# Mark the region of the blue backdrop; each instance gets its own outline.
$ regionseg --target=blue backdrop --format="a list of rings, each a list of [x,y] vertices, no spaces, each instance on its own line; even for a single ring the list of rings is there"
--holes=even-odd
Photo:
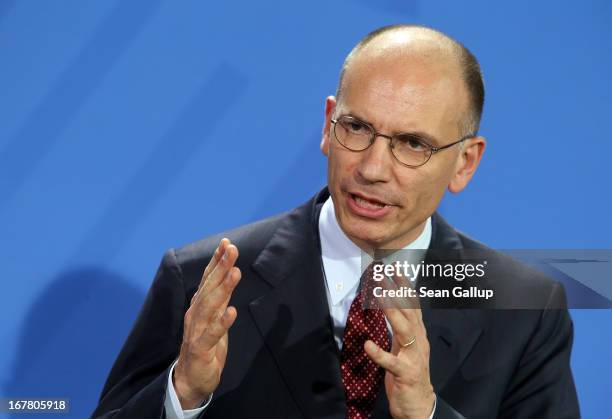
[[[517,1],[511,2],[418,0],[204,1],[120,0],[0,1],[0,243],[2,291],[0,295],[0,396],[70,397],[73,418],[84,418],[92,411],[108,370],[130,328],[164,250],[290,208],[307,199],[325,183],[325,160],[318,150],[325,96],[334,92],[341,61],[361,36],[380,25],[402,22],[423,23],[440,29],[464,42],[479,58],[485,73],[487,96],[482,132],[490,143],[476,178],[464,194],[446,197],[440,210],[456,227],[497,248],[610,248],[612,231],[609,163],[612,152],[612,89],[609,79],[612,69],[612,3],[607,1]],[[609,416],[608,396],[612,387],[612,311],[572,310],[577,333],[572,361],[584,418]]]

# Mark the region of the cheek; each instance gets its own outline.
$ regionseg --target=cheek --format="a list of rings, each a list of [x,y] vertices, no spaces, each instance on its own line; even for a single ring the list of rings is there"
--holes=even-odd
[[[339,150],[331,148],[328,158],[328,182],[331,187],[333,182],[338,185],[332,185],[335,187],[344,182],[352,177],[359,160],[352,154],[346,153],[344,149]]]
[[[413,217],[422,218],[421,215],[429,215],[436,209],[443,195],[448,183],[445,177],[437,173],[430,171],[421,171],[417,169],[409,177],[405,177],[399,181],[401,190],[404,191],[404,196],[403,203],[405,210],[402,214],[404,218],[411,218]]]
[[[342,173],[342,167],[338,161],[332,153],[328,158],[327,171],[327,182],[328,188],[333,198],[340,198],[341,185],[343,184],[343,180],[344,176]]]

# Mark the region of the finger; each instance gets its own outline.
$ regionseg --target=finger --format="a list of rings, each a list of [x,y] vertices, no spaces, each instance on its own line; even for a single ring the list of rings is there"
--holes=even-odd
[[[230,306],[226,308],[224,315],[221,319],[222,326],[227,330],[233,325],[237,317],[237,310],[234,306]]]
[[[237,310],[233,307],[228,307],[224,310],[222,315],[216,317],[206,330],[202,337],[201,342],[203,350],[209,350],[219,343],[220,340],[225,336],[229,329],[234,323],[237,317]]]
[[[228,272],[223,282],[216,290],[218,290],[221,296],[221,301],[219,305],[219,309],[223,309],[227,308],[228,304],[235,289],[241,279],[241,273],[240,269],[236,267],[232,267]],[[215,298],[215,302],[219,302]]]
[[[401,310],[402,314],[406,317],[411,318],[414,326],[415,335],[421,338],[426,338],[427,332],[423,320],[422,315],[422,311],[419,307],[414,309],[409,309]]]
[[[395,376],[400,376],[402,373],[401,363],[398,361],[397,357],[390,353],[385,351],[377,345],[372,340],[367,340],[364,345],[364,349],[369,358],[378,365]]]
[[[419,308],[420,309],[412,309],[410,310],[414,316],[415,318],[416,323],[416,327],[415,331],[417,332],[417,336],[419,340],[423,340],[428,341],[427,334],[427,330],[423,321],[422,312],[423,311]]]
[[[382,288],[387,291],[386,296],[380,299],[380,307],[392,307],[406,309],[419,307],[419,302],[417,296],[409,293],[408,289],[412,288],[410,283],[408,283],[406,279],[402,279],[403,282],[397,282],[394,276],[394,280],[388,279],[382,281]],[[396,292],[402,290],[401,294]]]
[[[422,316],[422,310],[419,308],[412,308],[408,309],[400,309],[398,310],[404,318],[408,320],[412,326],[415,334],[426,334],[426,331]]]
[[[230,240],[226,238],[222,238],[220,242],[211,259],[206,267],[202,276],[201,285],[205,280],[206,278],[212,271],[216,266],[224,253],[226,248],[230,244]]]
[[[411,320],[416,322],[418,318],[421,314],[419,300],[418,302],[418,297],[410,297],[407,292],[400,295],[378,298],[381,302],[380,307],[384,309],[387,308],[393,308],[401,310],[404,316]],[[397,290],[400,288],[392,281],[383,281],[383,288],[386,290]],[[418,313],[412,313],[417,310],[418,310]]]
[[[206,323],[218,312],[223,312],[227,306],[231,297],[233,291],[241,279],[241,274],[240,269],[236,267],[232,267],[230,271],[226,275],[224,279],[220,285],[209,293],[204,293],[202,297],[196,302],[196,310],[197,316],[202,322]]]
[[[422,315],[422,310],[419,308],[418,308],[414,310],[417,315],[418,320],[420,323],[420,324],[424,326]]]
[[[395,316],[401,316],[402,318],[394,320],[402,324],[406,324],[407,318],[411,318],[410,323],[411,329],[401,329],[397,333],[391,320],[389,320],[393,331],[392,347],[391,352],[398,355],[398,356],[415,360],[415,354],[418,354],[427,364],[429,361],[429,342],[427,336],[427,331],[423,323],[420,310],[412,309],[406,310],[390,310],[395,312]],[[414,343],[408,346],[402,346],[408,343],[414,339]]]
[[[394,298],[388,296],[388,294],[383,291],[395,290],[396,287],[392,280],[388,279],[389,278],[385,278],[378,284],[383,290],[382,296],[376,297],[375,298],[376,303],[378,308],[390,307],[394,307]]]
[[[393,347],[393,353],[397,353],[401,345],[408,342],[417,335],[415,324],[410,320],[408,319],[402,314],[400,309],[390,309],[388,308],[384,310],[385,315],[390,323],[393,335],[393,341],[398,343],[398,345]]]
[[[220,284],[221,284],[228,272],[234,265],[238,257],[238,248],[234,245],[230,243],[225,248],[225,250],[219,261],[208,276],[203,287],[206,292],[210,292]]]
[[[393,282],[399,287],[408,287],[412,286],[412,281],[411,283],[410,279],[405,276],[401,275],[394,275],[391,277]]]
[[[196,299],[192,297],[192,303],[185,316],[184,325],[184,335],[189,336],[196,337],[204,332],[214,320],[216,313],[223,313],[227,307],[233,291],[241,278],[240,268],[232,267],[222,284],[209,294],[203,292],[201,297]]]
[[[416,326],[420,325],[419,324],[422,320],[421,314],[421,310],[420,309],[412,308],[402,308],[398,310],[401,315],[408,320],[412,324]]]
[[[238,250],[236,246],[232,244],[227,240],[223,253],[214,267],[202,281],[199,288],[192,298],[191,301],[191,305],[195,305],[197,300],[201,299],[203,294],[208,294],[220,284],[223,280],[228,271],[232,268],[238,257]]]
[[[199,297],[200,291],[203,289],[208,277],[211,273],[216,267],[224,254],[227,247],[230,243],[229,239],[223,238],[220,242],[212,256],[203,273],[200,282],[196,291],[192,297],[190,304],[192,305],[195,299]]]

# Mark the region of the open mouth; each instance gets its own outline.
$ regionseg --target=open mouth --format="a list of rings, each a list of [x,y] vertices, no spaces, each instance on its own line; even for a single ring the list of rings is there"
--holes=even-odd
[[[379,219],[388,215],[395,206],[375,199],[352,193],[348,193],[348,206],[353,214],[370,219]]]
[[[358,205],[363,208],[375,210],[384,208],[390,206],[380,201],[379,201],[371,199],[367,199],[363,197],[353,194],[350,195],[357,204]]]

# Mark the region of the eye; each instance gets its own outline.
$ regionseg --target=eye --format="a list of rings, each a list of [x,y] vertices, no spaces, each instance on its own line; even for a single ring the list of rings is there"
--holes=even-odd
[[[343,125],[342,126],[349,134],[360,135],[369,135],[369,130],[367,126],[361,122],[356,120],[347,118],[348,119],[343,119],[339,122]]]
[[[405,135],[400,135],[396,137],[398,141],[398,145],[407,150],[418,152],[426,151],[429,147],[426,142],[419,137],[415,135],[407,134],[403,134]]]
[[[349,122],[349,124],[348,125],[350,130],[354,132],[358,132],[362,130],[363,130],[363,125],[355,122]]]

